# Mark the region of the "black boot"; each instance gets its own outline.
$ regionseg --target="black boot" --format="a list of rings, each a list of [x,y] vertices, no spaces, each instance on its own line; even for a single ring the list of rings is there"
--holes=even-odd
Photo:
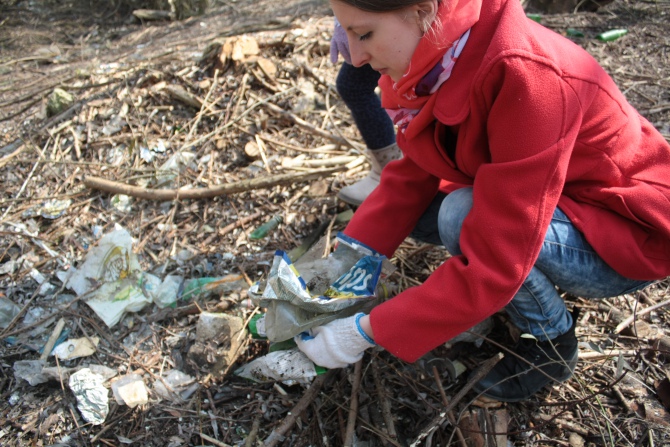
[[[534,338],[522,338],[512,351],[524,360],[520,359],[511,353],[506,353],[505,357],[482,379],[473,386],[474,391],[492,399],[509,402],[515,402],[528,399],[546,385],[554,381],[559,382],[565,381],[571,377],[576,366],[578,355],[578,344],[575,334],[575,325],[578,315],[578,309],[574,309],[573,314],[573,324],[568,332],[551,340],[541,342]]]

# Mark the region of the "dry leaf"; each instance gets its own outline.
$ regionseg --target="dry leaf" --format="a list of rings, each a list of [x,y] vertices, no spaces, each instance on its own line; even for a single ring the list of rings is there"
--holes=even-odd
[[[329,189],[329,182],[325,180],[319,180],[313,182],[310,186],[309,192],[309,196],[314,197],[319,197],[324,196],[328,193]]]
[[[670,409],[670,380],[666,377],[655,385],[657,395],[658,395],[659,399],[666,409]]]
[[[244,61],[249,56],[259,55],[260,51],[258,44],[255,38],[248,36],[242,36],[234,42],[231,56],[232,60],[237,61]]]
[[[277,72],[277,67],[273,62],[268,59],[261,57],[259,57],[256,62],[263,73],[269,77],[274,78]]]

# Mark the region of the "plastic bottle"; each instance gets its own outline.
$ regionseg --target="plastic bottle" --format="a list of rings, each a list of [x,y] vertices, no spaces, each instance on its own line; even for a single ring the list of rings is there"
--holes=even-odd
[[[597,36],[598,39],[606,42],[613,41],[627,34],[628,33],[628,29],[614,29],[602,33]]]
[[[541,14],[533,13],[527,13],[526,16],[530,19],[538,23],[541,23],[542,19],[542,15]]]
[[[277,228],[279,224],[283,222],[283,218],[279,215],[274,215],[271,219],[254,230],[249,236],[250,239],[255,240],[260,239],[266,236],[271,231]]]
[[[566,32],[567,36],[574,37],[584,37],[584,33],[581,31],[577,29],[573,28],[567,28]]]

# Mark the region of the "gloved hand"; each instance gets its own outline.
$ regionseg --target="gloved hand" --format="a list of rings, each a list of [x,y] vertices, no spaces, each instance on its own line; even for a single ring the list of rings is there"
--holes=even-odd
[[[330,53],[330,59],[333,64],[338,61],[338,54],[341,54],[343,58],[347,63],[351,64],[351,59],[346,31],[342,27],[336,18],[335,22],[333,34],[331,38]]]
[[[312,328],[309,332],[297,335],[294,339],[299,348],[303,352],[317,365],[328,368],[342,368],[354,363],[361,359],[365,350],[376,345],[372,339],[364,333],[358,321],[366,314],[359,313],[351,317],[335,320],[322,326]]]

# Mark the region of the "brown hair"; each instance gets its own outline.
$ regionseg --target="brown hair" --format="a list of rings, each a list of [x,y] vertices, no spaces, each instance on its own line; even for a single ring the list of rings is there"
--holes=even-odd
[[[331,0],[334,1],[339,1],[359,9],[370,12],[386,12],[397,11],[421,2],[426,0]],[[442,0],[438,0],[439,4]]]

